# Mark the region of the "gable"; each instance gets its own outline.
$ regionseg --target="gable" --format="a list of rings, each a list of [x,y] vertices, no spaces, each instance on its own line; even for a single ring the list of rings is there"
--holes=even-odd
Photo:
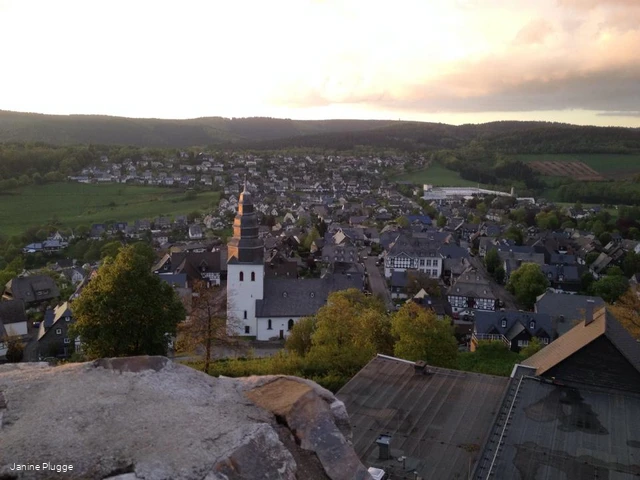
[[[603,335],[582,348],[578,351],[547,371],[542,376],[562,382],[576,382],[629,391],[640,393],[640,373],[607,337]]]

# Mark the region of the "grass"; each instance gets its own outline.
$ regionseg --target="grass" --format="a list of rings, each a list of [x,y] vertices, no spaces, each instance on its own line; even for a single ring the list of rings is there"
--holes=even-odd
[[[611,177],[621,177],[625,174],[640,173],[640,154],[521,154],[513,156],[516,159],[524,162],[543,161],[570,162],[582,162],[602,174]]]
[[[410,181],[416,184],[430,184],[435,186],[448,187],[463,187],[468,186],[477,187],[478,183],[460,178],[459,173],[445,168],[438,164],[433,164],[425,169],[407,173],[393,177],[391,181]]]
[[[218,192],[209,191],[201,192],[193,199],[187,199],[184,191],[168,188],[115,184],[98,184],[60,183],[59,184],[33,185],[17,189],[0,195],[0,201],[3,207],[0,211],[0,233],[8,236],[21,234],[30,227],[46,224],[55,217],[63,226],[72,228],[82,224],[89,226],[94,223],[103,223],[109,221],[125,221],[129,222],[139,219],[151,219],[157,216],[171,216],[187,214],[196,210],[207,210],[217,206],[220,196]]]

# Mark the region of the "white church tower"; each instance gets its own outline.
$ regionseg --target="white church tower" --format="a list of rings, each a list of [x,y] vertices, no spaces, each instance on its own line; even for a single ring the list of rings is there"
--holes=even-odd
[[[244,188],[239,198],[238,211],[233,224],[233,236],[228,243],[227,310],[228,324],[234,327],[235,335],[252,336],[257,336],[256,301],[263,299],[264,287],[264,245],[258,234],[258,220],[250,193],[246,189],[246,179]]]

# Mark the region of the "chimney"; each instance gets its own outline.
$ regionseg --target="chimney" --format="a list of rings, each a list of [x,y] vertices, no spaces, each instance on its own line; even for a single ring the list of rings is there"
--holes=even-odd
[[[425,361],[419,360],[421,361],[416,361],[414,364],[414,369],[415,373],[424,373],[425,369],[427,365]]]
[[[587,305],[585,311],[585,326],[587,326],[593,322],[594,318],[594,307],[595,301],[592,299],[587,299]]]
[[[378,460],[390,460],[390,445],[391,435],[381,434],[376,441],[379,448],[379,455]]]

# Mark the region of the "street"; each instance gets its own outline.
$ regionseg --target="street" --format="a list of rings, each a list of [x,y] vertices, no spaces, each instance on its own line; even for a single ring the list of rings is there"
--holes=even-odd
[[[376,265],[377,257],[368,257],[364,262],[369,281],[370,289],[374,295],[380,295],[384,300],[388,310],[394,310],[394,305],[392,301],[390,292],[387,286],[387,284],[380,267]]]
[[[504,303],[503,307],[507,310],[518,310],[521,308],[518,304],[514,296],[502,285],[498,284],[492,280],[491,282],[493,294]],[[469,259],[472,265],[473,266],[485,274],[487,278],[491,278],[486,269],[480,257],[470,257]]]

